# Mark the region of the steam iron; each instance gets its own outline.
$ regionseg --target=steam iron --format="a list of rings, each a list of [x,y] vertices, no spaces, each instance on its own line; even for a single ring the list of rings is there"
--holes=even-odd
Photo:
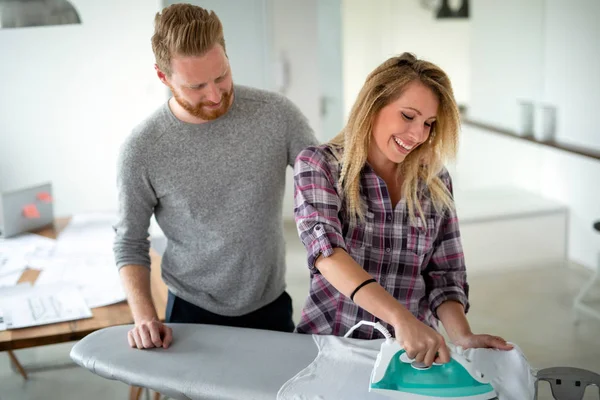
[[[489,382],[495,377],[487,376],[476,370],[470,361],[464,356],[461,348],[449,345],[451,356],[450,362],[443,364],[434,364],[430,367],[410,359],[405,351],[401,346],[381,324],[362,321],[346,333],[346,337],[357,327],[361,324],[371,325],[378,329],[386,338],[382,343],[371,376],[369,390],[394,399],[407,400],[429,400],[433,399],[452,400],[488,400],[497,399],[497,394]]]
[[[441,399],[450,400],[487,400],[496,399],[497,395],[490,383],[491,379],[487,379],[481,372],[475,370],[470,362],[457,349],[451,350],[451,361],[445,364],[434,364],[429,367],[410,359],[400,345],[395,339],[389,338],[382,343],[371,377],[369,391],[379,393],[396,399],[409,400]]]

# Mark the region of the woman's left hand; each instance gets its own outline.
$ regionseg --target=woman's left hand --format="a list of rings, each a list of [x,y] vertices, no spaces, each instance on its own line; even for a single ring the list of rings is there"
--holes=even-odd
[[[464,336],[454,341],[454,345],[460,346],[464,349],[473,348],[492,348],[502,350],[512,350],[514,346],[506,342],[503,338],[486,334],[469,334],[471,335]]]

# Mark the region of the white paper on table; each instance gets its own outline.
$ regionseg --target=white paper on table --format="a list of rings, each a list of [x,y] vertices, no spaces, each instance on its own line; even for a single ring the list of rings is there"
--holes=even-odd
[[[92,317],[92,312],[86,304],[82,295],[77,287],[67,284],[57,284],[55,285],[36,286],[30,287],[19,285],[15,287],[0,289],[0,330],[13,329],[50,324],[60,322],[75,320]]]
[[[89,256],[93,254],[112,254],[113,245],[115,233],[113,227],[116,220],[116,214],[99,212],[95,213],[81,214],[73,216],[69,223],[58,236],[54,255],[59,257],[79,255],[80,256]]]
[[[22,282],[24,283],[17,284],[13,286],[0,289],[0,295],[3,296],[11,296],[24,293],[32,288],[32,286],[30,282]]]
[[[16,284],[16,281],[15,284],[11,286],[7,287],[0,287],[0,298],[5,297],[17,295],[29,290],[32,286],[30,282],[24,282],[20,284]],[[4,321],[4,313],[0,305],[0,331],[7,330],[6,325]]]
[[[28,262],[24,255],[15,255],[11,256],[0,252],[0,278],[4,277],[4,276],[13,274],[18,272],[21,273],[27,268]]]
[[[47,264],[36,280],[35,285],[38,286],[60,283],[68,283],[74,285],[80,289],[89,308],[95,308],[120,302],[125,300],[126,296],[122,286],[118,270],[114,265],[112,254],[109,256],[97,256],[77,257],[73,256],[60,258],[57,257]]]
[[[55,244],[55,240],[39,235],[30,233],[26,233],[13,237],[0,239],[0,250],[5,249],[12,251],[35,254],[41,256],[51,254],[54,249]]]
[[[0,301],[3,297],[7,298],[6,297],[19,294],[30,289],[32,285],[30,282],[24,282],[19,284],[15,281],[14,285],[10,285],[6,287],[0,287]],[[6,325],[4,322],[4,313],[0,304],[0,331],[7,330]]]
[[[40,258],[36,258],[32,260],[29,264],[30,267],[35,269],[42,270],[48,268],[52,268],[58,266],[60,267],[70,258],[66,257],[62,257],[52,256],[50,257]],[[78,258],[76,257],[70,257],[73,258]]]
[[[24,234],[12,238],[4,239],[0,239],[0,276],[12,273],[18,271],[22,271],[31,264],[34,259],[42,258],[46,258],[52,255],[55,247],[55,240],[38,235],[32,234]]]
[[[19,271],[12,272],[8,274],[6,274],[0,275],[0,288],[3,289],[7,287],[9,287],[17,285],[18,281],[21,277],[23,270],[19,270]]]

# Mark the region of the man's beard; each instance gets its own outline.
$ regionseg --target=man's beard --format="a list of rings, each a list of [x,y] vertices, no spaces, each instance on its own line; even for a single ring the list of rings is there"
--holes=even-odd
[[[215,105],[211,102],[202,102],[196,105],[191,104],[185,100],[171,87],[171,90],[175,99],[180,106],[193,116],[201,119],[207,121],[215,120],[216,119],[227,113],[231,105],[231,100],[233,93],[233,84],[229,91],[223,92],[221,97],[220,106],[216,109],[210,109],[204,108],[208,105]]]

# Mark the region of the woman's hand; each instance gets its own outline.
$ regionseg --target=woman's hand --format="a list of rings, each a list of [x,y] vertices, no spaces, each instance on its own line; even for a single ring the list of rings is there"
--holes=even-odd
[[[471,348],[491,348],[503,350],[510,350],[514,347],[507,343],[503,338],[496,336],[484,334],[473,334],[466,318],[463,305],[455,301],[446,301],[439,306],[437,310],[438,315],[443,324],[451,342],[466,349]]]
[[[514,346],[506,342],[503,338],[486,334],[469,334],[454,340],[454,344],[461,347],[465,349],[472,348],[490,348],[502,350],[512,350]]]
[[[443,336],[436,331],[419,320],[411,314],[410,316],[405,316],[397,322],[393,324],[397,340],[398,340],[410,358],[430,366],[435,362],[442,364],[450,361],[450,355]]]

